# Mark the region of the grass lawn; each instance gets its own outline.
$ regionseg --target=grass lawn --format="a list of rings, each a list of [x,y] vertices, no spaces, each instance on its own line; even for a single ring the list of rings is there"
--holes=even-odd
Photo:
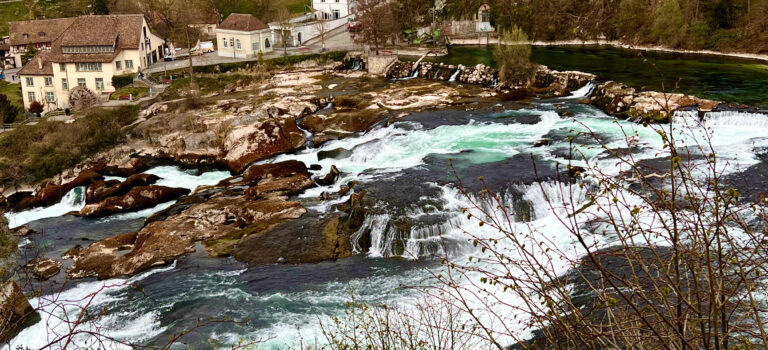
[[[29,11],[22,0],[18,2],[6,3],[0,3],[0,35],[8,35],[9,29],[8,22],[24,20],[28,19]]]
[[[311,6],[311,0],[281,0],[286,6],[290,12],[296,14],[308,12],[308,10]]]
[[[123,87],[117,90],[110,95],[110,100],[118,100],[120,96],[125,95],[132,95],[133,99],[137,99],[149,96],[149,89],[146,85],[139,83],[135,83],[130,85]]]

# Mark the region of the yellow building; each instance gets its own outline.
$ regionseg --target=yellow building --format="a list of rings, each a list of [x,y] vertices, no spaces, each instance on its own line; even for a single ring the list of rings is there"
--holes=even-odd
[[[264,53],[273,51],[274,38],[268,26],[253,16],[248,14],[235,14],[233,13],[217,26],[216,31],[218,51],[218,55],[222,57],[241,58],[248,58],[255,57],[259,51]]]
[[[76,86],[83,86],[104,98],[116,90],[112,85],[112,76],[136,73],[163,58],[163,40],[150,32],[143,15],[107,15],[105,16],[78,16],[71,25],[52,43],[50,51],[43,51],[39,53],[18,72],[21,81],[23,102],[27,109],[34,100],[43,103],[45,112],[69,108],[69,92]]]

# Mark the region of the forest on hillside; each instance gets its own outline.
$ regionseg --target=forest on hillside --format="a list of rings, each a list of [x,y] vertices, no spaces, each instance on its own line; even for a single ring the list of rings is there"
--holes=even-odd
[[[450,20],[474,16],[480,5],[487,3],[491,6],[491,20],[498,30],[520,27],[531,40],[544,41],[580,39],[585,40],[597,39],[616,40],[635,45],[660,45],[675,48],[768,53],[768,0],[389,0],[393,18],[400,30],[412,29]],[[147,9],[141,4],[152,4],[155,8],[163,4],[178,4],[201,11],[216,10],[222,20],[231,13],[250,13],[266,21],[275,20],[278,8],[287,7],[293,14],[309,10],[310,0],[41,0],[23,0],[30,13],[18,17],[54,17],[71,16],[96,11],[102,13],[140,13]]]
[[[471,16],[482,3],[491,4],[491,20],[497,28],[510,28],[517,25],[524,30],[532,40],[543,40],[597,39],[618,40],[631,44],[660,45],[676,48],[768,53],[768,0],[448,0],[443,13],[446,18]],[[411,3],[401,8],[408,9],[422,0],[396,0],[401,3]],[[402,15],[412,14],[410,18],[425,17],[426,13],[403,11]]]

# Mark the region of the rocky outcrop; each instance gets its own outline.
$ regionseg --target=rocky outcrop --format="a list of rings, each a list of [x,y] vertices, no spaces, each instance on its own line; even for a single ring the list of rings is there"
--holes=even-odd
[[[293,118],[281,118],[279,119],[272,119],[252,125],[242,127],[232,131],[227,137],[223,147],[226,151],[225,161],[233,172],[240,173],[252,163],[274,155],[298,149],[304,146],[305,140],[302,132],[298,129]]]
[[[290,220],[301,218],[306,212],[299,202],[289,200],[286,196],[299,193],[308,187],[315,186],[305,165],[298,161],[287,161],[279,163],[252,165],[240,176],[224,180],[217,186],[206,188],[182,199],[172,207],[148,219],[145,227],[138,232],[104,239],[81,250],[67,252],[76,261],[67,272],[69,278],[95,277],[108,278],[123,275],[131,275],[157,265],[168,263],[180,256],[194,251],[195,242],[202,242],[211,256],[226,256],[244,238],[254,233],[269,229]],[[137,186],[128,195],[141,188]]]
[[[452,81],[467,84],[489,87],[521,89],[529,86],[506,86],[503,82],[499,82],[499,72],[491,67],[480,64],[475,66],[453,65],[439,63],[421,62],[415,72],[412,68],[412,62],[395,62],[386,76],[390,79],[400,79],[416,77],[441,81]],[[551,97],[564,96],[569,92],[585,85],[595,79],[595,75],[586,73],[571,71],[562,72],[551,70],[544,66],[539,65],[530,86],[537,95],[544,97]],[[526,97],[525,93],[521,96]]]
[[[147,186],[155,184],[160,178],[158,176],[150,174],[136,174],[128,177],[125,181],[121,182],[118,180],[102,181],[98,181],[89,186],[86,192],[86,204],[93,204],[104,200],[109,197],[118,196],[122,196],[128,193],[132,188],[142,186]]]
[[[24,265],[24,269],[30,273],[36,278],[41,281],[46,280],[58,274],[62,266],[61,262],[48,258],[37,258],[30,261]]]
[[[42,184],[34,196],[27,197],[16,204],[13,209],[18,212],[30,208],[40,206],[50,206],[59,202],[70,191],[76,187],[87,186],[103,179],[102,175],[93,170],[85,170],[79,174],[76,178],[71,181],[61,184],[56,184],[50,181]]]
[[[124,275],[131,275],[155,266],[169,263],[180,256],[194,251],[194,242],[203,241],[214,241],[230,236],[248,225],[258,224],[268,226],[273,223],[301,217],[306,211],[298,202],[289,201],[282,197],[261,199],[255,199],[245,196],[215,198],[206,202],[192,205],[181,213],[163,220],[150,223],[137,233],[126,234],[101,240],[80,251],[75,258],[75,263],[67,272],[68,278],[97,277],[101,279]],[[211,255],[225,255],[224,248]]]
[[[11,230],[11,234],[18,236],[26,236],[35,232],[26,225],[23,225]]]
[[[86,205],[78,214],[84,217],[97,217],[150,208],[162,203],[177,199],[182,196],[190,193],[190,189],[173,188],[162,186],[139,186],[133,188],[125,194],[121,196],[110,197],[98,203]]]
[[[648,91],[638,93],[635,89],[620,83],[609,81],[598,86],[590,99],[590,103],[600,108],[607,113],[615,116],[650,123],[668,123],[671,115],[676,111],[684,109],[692,109],[702,112],[711,111],[723,102],[703,99],[689,95]]]
[[[340,172],[336,167],[335,165],[332,165],[331,168],[328,173],[323,177],[317,180],[317,184],[321,186],[329,186],[335,183],[340,174]]]
[[[0,286],[0,342],[7,342],[10,338],[24,323],[35,311],[31,306],[20,287],[12,280],[8,280]]]
[[[570,91],[579,89],[597,78],[595,75],[576,71],[563,71],[563,72],[551,70],[544,66],[539,66],[531,84],[536,94],[541,97],[557,97],[566,96]]]
[[[280,263],[294,264],[303,263],[314,263],[324,261],[331,261],[351,256],[353,252],[351,237],[362,225],[364,219],[365,211],[363,200],[365,192],[352,197],[341,211],[324,218],[308,217],[274,226],[268,229],[254,228],[251,233],[241,240],[232,251],[232,255],[238,260],[254,265]]]

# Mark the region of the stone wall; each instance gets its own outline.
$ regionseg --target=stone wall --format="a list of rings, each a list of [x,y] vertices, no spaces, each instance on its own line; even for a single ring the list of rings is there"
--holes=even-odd
[[[475,66],[453,65],[442,63],[423,62],[413,71],[413,62],[405,62],[397,61],[391,66],[386,75],[390,79],[424,78],[429,80],[448,81],[489,87],[508,88],[530,88],[521,86],[506,86],[498,81],[498,70],[481,64]],[[568,92],[580,88],[596,78],[593,74],[578,72],[559,72],[540,65],[530,87],[539,95],[563,96]]]

